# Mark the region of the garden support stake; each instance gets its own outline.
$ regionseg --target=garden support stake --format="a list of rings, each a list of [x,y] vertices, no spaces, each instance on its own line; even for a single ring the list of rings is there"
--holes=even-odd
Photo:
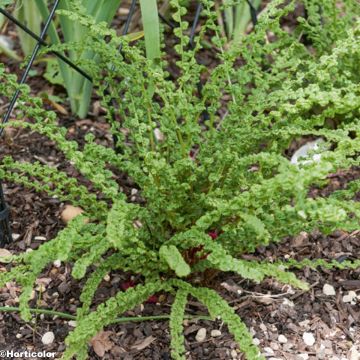
[[[32,52],[30,59],[28,63],[20,81],[19,80],[19,85],[23,85],[26,81],[32,66],[40,49],[42,44],[44,43],[44,39],[53,17],[57,8],[59,4],[60,0],[56,0],[48,17],[46,21],[43,29]],[[9,209],[6,205],[3,192],[2,184],[0,181],[0,245],[1,247],[10,242],[12,238],[11,233],[9,222]],[[15,106],[17,101],[20,94],[20,89],[18,88],[13,96],[11,100],[8,108],[2,120],[1,124],[6,124],[9,120],[12,112]],[[3,133],[4,129],[3,126],[0,130],[0,138]]]

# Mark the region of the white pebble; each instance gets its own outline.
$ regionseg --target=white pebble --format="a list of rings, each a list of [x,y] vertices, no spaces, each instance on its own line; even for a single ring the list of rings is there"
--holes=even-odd
[[[59,268],[61,267],[61,261],[59,260],[55,260],[53,263],[54,267]]]
[[[16,338],[19,339],[23,338],[22,337],[22,334],[18,333],[17,335],[16,333]]]
[[[131,191],[131,195],[133,195],[133,196],[137,194],[138,192],[139,191],[135,188],[134,187]]]
[[[234,348],[231,352],[231,355],[233,359],[237,359],[238,358],[238,354]]]
[[[260,345],[260,340],[257,338],[253,338],[253,344],[257,346]]]
[[[68,322],[68,325],[75,328],[77,324],[77,322],[73,320],[72,320]]]
[[[329,284],[324,284],[323,289],[323,293],[328,296],[332,296],[336,295],[336,294],[335,290],[333,286]]]
[[[293,307],[296,305],[290,300],[286,298],[285,297],[282,303],[284,306]]]
[[[342,299],[344,303],[355,303],[356,298],[357,300],[357,295],[355,291],[348,291],[350,292],[346,295],[344,295]]]
[[[13,232],[12,237],[12,239],[15,241],[19,239],[20,238],[20,234],[14,234]]]
[[[206,332],[207,332],[205,328],[200,328],[197,333],[195,338],[197,342],[203,342],[206,338]]]
[[[305,353],[301,354],[300,355],[299,353],[298,358],[305,360],[307,360],[309,357],[309,355]]]
[[[280,334],[278,338],[279,343],[283,344],[287,343],[288,340],[287,339],[284,335]]]
[[[42,337],[42,342],[44,345],[48,345],[52,343],[53,343],[54,339],[55,341],[55,336],[53,332],[46,332]]]
[[[303,335],[303,339],[304,343],[308,346],[313,346],[315,343],[315,338],[313,334],[314,333],[308,332],[304,332]]]
[[[157,128],[155,129],[154,130],[154,134],[157,141],[161,142],[165,140],[165,137],[163,133]]]
[[[212,330],[211,333],[211,337],[218,337],[222,335],[221,331],[219,330]]]
[[[42,236],[36,236],[35,235],[34,240],[39,241],[46,241],[47,240],[46,237]]]
[[[357,348],[356,346],[352,346],[352,348],[350,350],[350,360],[359,360],[360,358],[360,353]]]
[[[270,347],[264,347],[264,351],[266,352],[266,356],[269,356],[274,355],[274,352],[272,348]]]

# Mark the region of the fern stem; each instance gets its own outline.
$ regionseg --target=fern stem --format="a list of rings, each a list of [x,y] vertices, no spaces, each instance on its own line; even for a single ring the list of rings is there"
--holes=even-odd
[[[112,323],[136,322],[147,321],[166,320],[170,319],[170,315],[157,315],[159,316],[154,316],[132,317],[124,317],[118,318]],[[36,314],[42,314],[46,315],[57,316],[64,319],[71,320],[76,320],[77,316],[66,313],[56,311],[52,310],[40,309],[30,309],[30,312]],[[209,316],[204,315],[194,316],[190,315],[186,315],[183,319],[190,320],[207,320],[209,321],[214,320]],[[0,312],[20,312],[20,308],[16,307],[10,307],[4,306],[6,307],[0,307]]]

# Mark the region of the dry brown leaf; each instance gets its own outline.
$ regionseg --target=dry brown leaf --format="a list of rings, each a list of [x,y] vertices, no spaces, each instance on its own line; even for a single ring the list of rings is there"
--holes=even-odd
[[[12,256],[11,252],[6,249],[0,248],[0,257],[5,257]]]
[[[103,357],[107,351],[111,350],[113,348],[114,344],[110,339],[110,335],[114,333],[110,331],[103,331],[99,333],[96,336],[91,339],[90,343],[93,348],[95,353],[100,357]]]
[[[0,263],[7,263],[8,261],[2,258],[6,258],[12,256],[11,252],[5,249],[0,248]]]
[[[150,336],[141,341],[136,343],[130,348],[140,351],[144,349],[150,345],[156,338],[152,336]]]

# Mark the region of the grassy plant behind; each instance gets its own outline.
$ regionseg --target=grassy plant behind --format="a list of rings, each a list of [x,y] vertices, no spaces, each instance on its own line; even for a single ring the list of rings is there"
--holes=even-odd
[[[60,11],[75,11],[91,17],[94,23],[99,23],[104,22],[109,25],[115,17],[120,5],[122,5],[122,0],[101,0],[97,1],[89,0],[84,0],[74,3],[70,0],[62,0],[59,6],[59,21],[52,22],[49,31],[49,36],[52,44],[61,44],[59,29],[65,43],[80,43],[77,48],[73,47],[69,54],[70,59],[76,63],[82,63],[88,61],[96,61],[96,53],[90,49],[84,49],[80,44],[88,37],[88,31],[87,27],[78,22],[76,16],[62,16]],[[69,98],[72,112],[82,118],[87,117],[93,89],[92,83],[60,60],[58,60],[58,66],[54,65],[60,73],[60,78],[67,91]],[[160,33],[157,4],[157,0],[148,0],[144,1],[140,1],[142,17],[147,54],[148,58],[153,60],[160,57]],[[49,15],[49,5],[47,0],[24,0],[15,5],[15,13],[18,20],[28,27],[36,34],[40,34],[41,24]],[[27,56],[32,50],[36,42],[28,35],[19,30],[20,45]],[[14,0],[4,0],[0,2],[0,7],[14,3]],[[51,79],[52,74],[46,78]],[[56,69],[52,72],[57,73]]]
[[[23,0],[16,2],[14,14],[17,19],[23,24],[29,28],[32,32],[39,35],[41,33],[42,17],[38,10],[35,0]],[[18,33],[21,47],[25,56],[28,56],[32,51],[36,44],[36,40],[24,32],[19,28]],[[47,0],[44,0],[44,5],[45,3],[47,7]]]
[[[252,342],[252,337],[238,315],[214,290],[197,284],[193,278],[206,274],[207,269],[238,273],[245,279],[260,283],[266,276],[305,290],[309,286],[288,270],[292,267],[315,266],[358,268],[360,261],[339,263],[322,259],[280,262],[244,260],[242,256],[270,243],[277,243],[285,237],[316,229],[328,234],[336,229],[353,230],[359,228],[360,204],[353,200],[360,187],[359,180],[351,181],[346,189],[335,191],[327,197],[308,198],[311,187],[327,185],[329,173],[359,165],[359,120],[360,92],[358,68],[360,57],[360,37],[359,6],[357,1],[343,1],[341,10],[332,0],[322,1],[321,17],[315,1],[303,0],[310,17],[301,19],[293,35],[283,30],[279,22],[301,1],[274,0],[262,14],[255,32],[223,51],[226,40],[221,38],[213,1],[203,0],[206,22],[193,50],[188,50],[187,24],[184,18],[186,11],[176,0],[171,0],[178,41],[175,47],[179,77],[171,80],[166,63],[157,66],[145,56],[142,48],[131,46],[103,24],[99,24],[82,12],[63,11],[62,16],[70,16],[87,29],[88,36],[81,45],[97,54],[97,63],[84,62],[95,79],[97,90],[106,108],[114,96],[119,106],[113,103],[107,114],[111,129],[118,139],[118,152],[98,144],[92,134],[87,134],[84,147],[66,139],[67,129],[58,127],[55,113],[44,111],[40,101],[29,96],[29,90],[24,86],[18,106],[20,119],[26,115],[27,121],[13,121],[10,125],[28,128],[50,138],[79,172],[93,183],[93,192],[56,168],[37,163],[18,162],[9,157],[4,158],[0,167],[0,178],[34,188],[83,208],[86,212],[72,221],[57,236],[34,251],[14,257],[11,270],[0,274],[0,285],[15,279],[22,287],[20,305],[24,320],[32,319],[28,303],[36,279],[47,266],[56,260],[72,263],[72,276],[77,279],[87,278],[81,294],[82,307],[77,311],[77,327],[68,335],[63,359],[87,359],[87,342],[102,328],[116,321],[117,316],[145,301],[154,293],[165,291],[175,295],[170,317],[172,358],[185,359],[182,321],[187,300],[191,296],[205,305],[213,318],[220,317],[226,324],[248,359],[261,359],[260,351]],[[142,283],[125,291],[121,291],[94,309],[92,302],[96,290],[107,273],[117,270],[128,271],[142,276]],[[283,154],[293,140],[304,136],[322,137],[326,143],[320,161],[296,166]],[[210,71],[194,59],[205,33],[211,33],[214,46],[220,64]],[[144,205],[129,202],[112,173],[117,170],[127,173],[140,190]],[[1,66],[0,92],[10,97],[16,86],[14,77],[6,75]],[[195,91],[200,75],[207,78],[201,96]],[[312,42],[311,52],[302,42],[305,37]],[[337,128],[328,127],[328,119],[336,119]],[[116,51],[122,43],[124,58]],[[206,110],[210,118],[205,121],[203,115]],[[108,64],[114,64],[114,70],[109,72]],[[122,123],[113,118],[115,113]],[[111,88],[111,97],[105,90]]]
[[[224,10],[224,17],[226,32],[229,39],[238,42],[242,36],[244,36],[251,20],[251,13],[249,3],[245,0],[238,0],[233,1],[223,0]],[[262,0],[256,0],[254,1],[250,1],[254,8],[254,9],[258,9],[260,7]]]

